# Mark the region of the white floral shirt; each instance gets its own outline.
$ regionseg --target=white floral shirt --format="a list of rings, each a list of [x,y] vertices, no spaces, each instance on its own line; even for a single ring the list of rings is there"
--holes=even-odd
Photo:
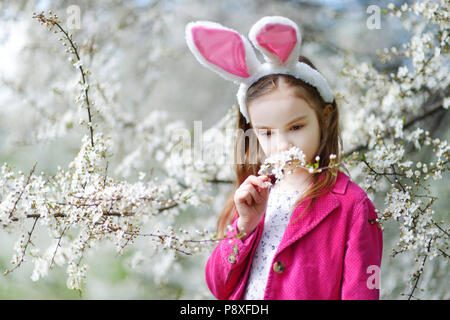
[[[298,198],[300,191],[288,190],[290,191],[275,188],[270,190],[264,221],[264,228],[259,242],[254,254],[251,267],[244,294],[244,300],[261,300],[263,299],[268,276],[272,261],[285,230],[289,222],[295,200]]]

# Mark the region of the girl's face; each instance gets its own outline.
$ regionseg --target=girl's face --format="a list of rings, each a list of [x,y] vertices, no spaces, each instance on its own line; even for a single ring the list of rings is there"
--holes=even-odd
[[[319,147],[320,141],[320,130],[319,121],[313,108],[311,108],[307,101],[295,95],[295,89],[287,85],[281,77],[277,89],[252,101],[248,107],[251,124],[266,157],[289,149],[293,146],[296,146],[305,153],[307,163],[312,162]]]

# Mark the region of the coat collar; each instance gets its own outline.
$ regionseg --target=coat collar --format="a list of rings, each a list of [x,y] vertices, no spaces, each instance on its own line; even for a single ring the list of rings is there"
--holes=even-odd
[[[334,194],[345,194],[349,181],[349,177],[340,171],[335,184],[330,192],[316,199],[306,213],[304,213],[305,207],[306,209],[312,200],[308,200],[298,205],[294,210],[291,215],[290,221],[284,233],[276,254],[277,254],[296,241],[302,238],[312,230],[323,220],[337,208],[340,206],[340,202]],[[296,220],[302,214],[304,215],[297,220]]]
[[[349,181],[350,183],[350,178],[344,173],[340,171],[338,172],[338,176],[335,184],[332,190],[330,191],[336,194],[345,194]]]

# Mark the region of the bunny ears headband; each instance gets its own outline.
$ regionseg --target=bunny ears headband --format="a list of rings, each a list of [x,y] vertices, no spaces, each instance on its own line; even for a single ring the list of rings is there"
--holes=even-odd
[[[187,45],[198,61],[203,65],[228,80],[240,85],[237,94],[240,111],[248,123],[250,122],[245,99],[248,88],[261,77],[271,74],[288,74],[307,82],[318,90],[325,102],[332,103],[334,99],[334,95],[325,78],[317,71],[305,63],[298,61],[300,53],[301,37],[297,24],[288,18],[277,16],[267,16],[262,18],[253,25],[249,33],[249,38],[253,44],[262,54],[266,62],[262,64],[257,58],[255,52],[247,39],[242,36],[236,31],[214,22],[206,21],[189,22],[185,29]]]

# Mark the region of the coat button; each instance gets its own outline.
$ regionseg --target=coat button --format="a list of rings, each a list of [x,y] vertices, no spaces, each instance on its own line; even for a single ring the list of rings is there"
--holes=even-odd
[[[278,261],[273,264],[273,270],[278,273],[280,274],[284,272],[285,268],[285,266],[283,262],[282,261]]]
[[[236,255],[238,255],[238,247],[239,246],[235,245],[231,248],[233,248],[233,253]]]
[[[233,264],[236,262],[236,258],[234,254],[230,254],[228,257],[228,261]]]

